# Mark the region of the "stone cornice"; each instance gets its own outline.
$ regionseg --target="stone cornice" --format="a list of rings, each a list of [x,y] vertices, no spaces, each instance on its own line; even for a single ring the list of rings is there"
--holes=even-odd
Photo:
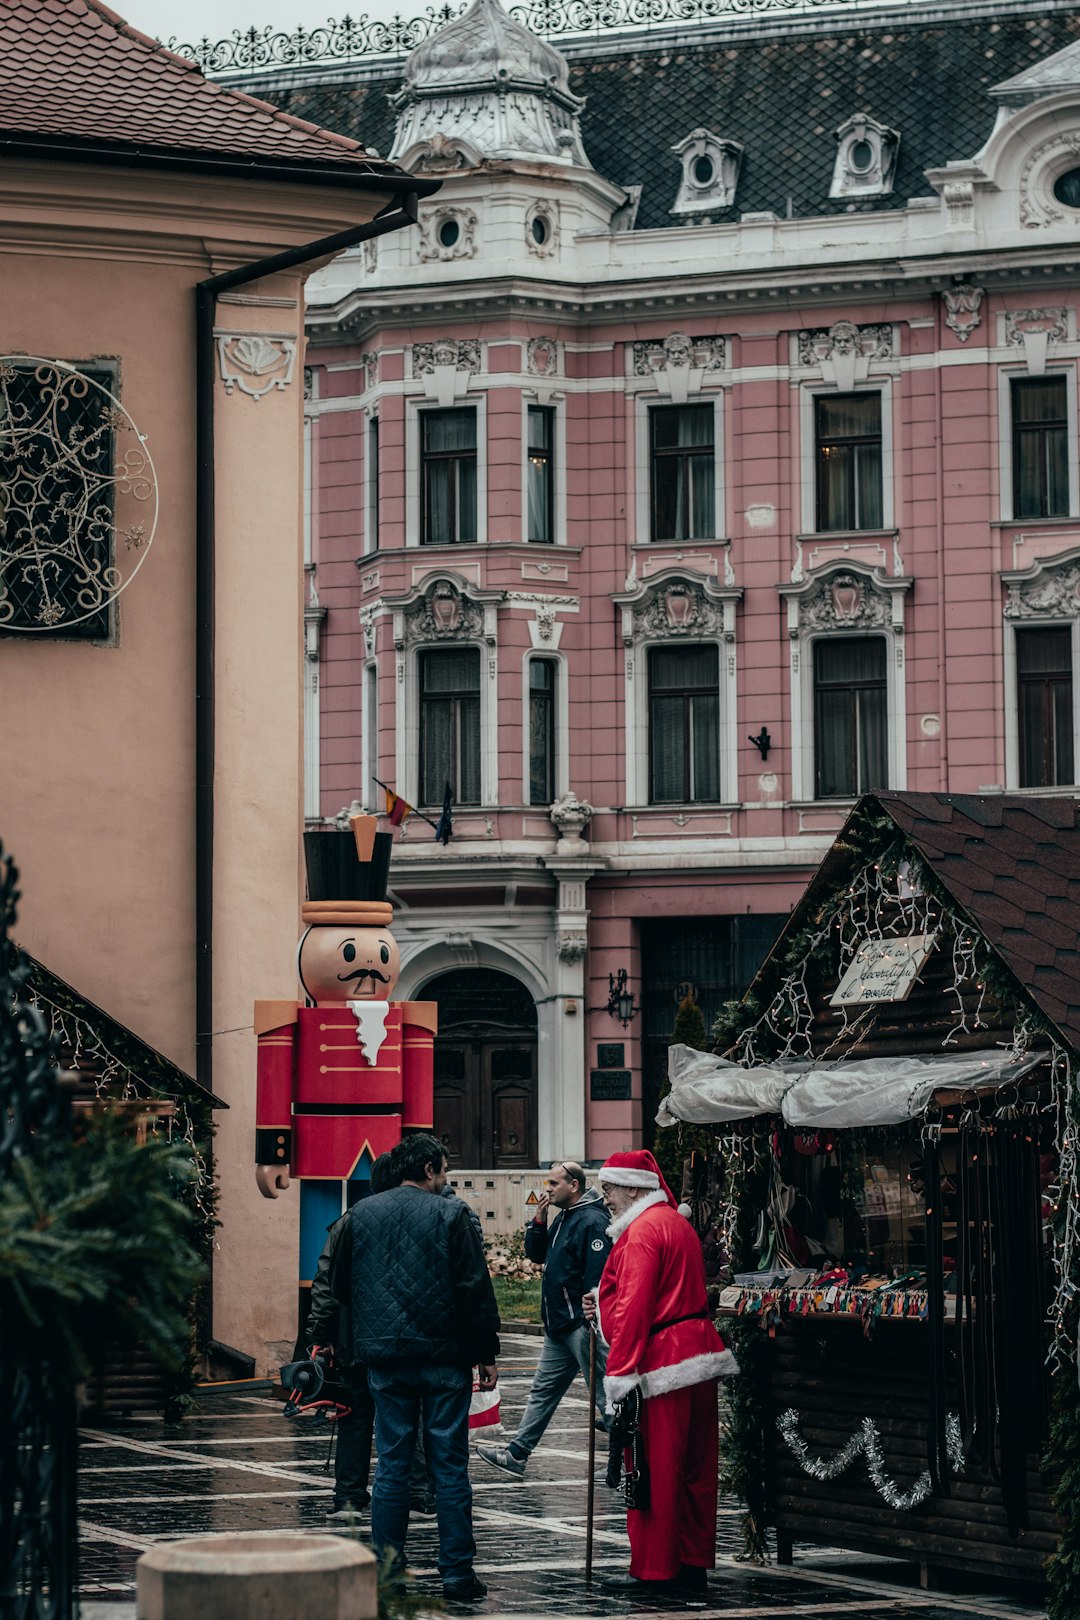
[[[587,319],[590,325],[616,324],[631,314],[661,319],[675,310],[706,313],[710,310],[771,309],[780,311],[797,302],[800,312],[837,303],[880,305],[883,297],[924,296],[941,291],[957,273],[968,273],[982,282],[1030,287],[1032,270],[1041,270],[1040,288],[1074,284],[1080,260],[1076,240],[1038,246],[1029,242],[1012,249],[957,250],[903,258],[894,250],[885,263],[869,259],[716,275],[682,275],[676,285],[660,276],[635,281],[564,284],[494,278],[420,287],[390,286],[347,296],[335,310],[310,305],[306,315],[311,344],[349,342],[371,331],[415,326],[426,319],[461,321],[463,309],[527,315],[541,313],[561,319]]]

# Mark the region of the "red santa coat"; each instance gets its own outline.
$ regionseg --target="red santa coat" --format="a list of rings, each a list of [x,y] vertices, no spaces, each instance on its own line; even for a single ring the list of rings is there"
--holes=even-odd
[[[739,1371],[734,1356],[725,1346],[709,1316],[701,1245],[692,1227],[670,1204],[664,1191],[656,1190],[636,1202],[608,1228],[616,1239],[598,1288],[599,1327],[609,1346],[605,1387],[609,1407],[638,1386],[645,1401],[640,1424],[651,1481],[651,1507],[628,1510],[627,1526],[631,1547],[630,1575],[644,1581],[670,1581],[687,1568],[706,1569],[715,1565],[717,1494],[717,1415],[716,1380]]]
[[[598,1309],[600,1332],[609,1347],[604,1385],[609,1409],[637,1386],[645,1399],[738,1373],[738,1364],[715,1327],[709,1315],[701,1244],[690,1222],[671,1207],[663,1191],[655,1191],[637,1201],[608,1229],[616,1239],[599,1284]]]

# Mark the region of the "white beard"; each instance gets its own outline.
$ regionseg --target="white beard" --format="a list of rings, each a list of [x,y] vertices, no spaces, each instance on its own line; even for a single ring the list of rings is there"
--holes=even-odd
[[[390,1008],[389,1001],[350,1000],[347,1004],[357,1021],[357,1039],[366,1060],[373,1066],[386,1036],[385,1022]]]

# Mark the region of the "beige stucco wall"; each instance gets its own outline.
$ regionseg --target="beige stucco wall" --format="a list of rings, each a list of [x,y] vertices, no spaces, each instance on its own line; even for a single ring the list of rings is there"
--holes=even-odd
[[[19,939],[35,956],[189,1071],[194,1067],[194,284],[205,276],[368,219],[385,200],[375,195],[48,164],[0,164],[0,350],[79,362],[106,355],[120,362],[121,398],[148,442],[156,467],[162,510],[152,552],[120,603],[118,641],[110,646],[0,636],[0,838],[22,869]],[[223,1223],[215,1266],[215,1336],[270,1363],[269,1344],[290,1339],[296,1306],[297,1188],[273,1205],[257,1195],[253,1172],[254,1041],[250,1030],[253,997],[293,994],[301,817],[302,355],[289,386],[257,400],[217,388],[217,713],[214,1088],[231,1107],[219,1117],[217,1153]],[[218,327],[302,337],[302,276],[298,271],[245,290],[272,301],[219,306]]]

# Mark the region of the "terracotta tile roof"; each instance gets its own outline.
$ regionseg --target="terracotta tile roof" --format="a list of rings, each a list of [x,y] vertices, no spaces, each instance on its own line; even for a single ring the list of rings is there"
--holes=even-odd
[[[1080,1051],[1080,807],[1073,798],[1037,798],[1015,795],[974,796],[879,792],[871,796],[907,837],[1007,966],[1076,1051]]]
[[[242,158],[254,178],[268,162],[304,170],[319,169],[385,180],[402,174],[395,166],[371,159],[358,141],[327,131],[246,94],[208,82],[195,67],[134,29],[97,0],[0,0],[0,134],[23,139],[36,136],[54,142],[216,158]]]

